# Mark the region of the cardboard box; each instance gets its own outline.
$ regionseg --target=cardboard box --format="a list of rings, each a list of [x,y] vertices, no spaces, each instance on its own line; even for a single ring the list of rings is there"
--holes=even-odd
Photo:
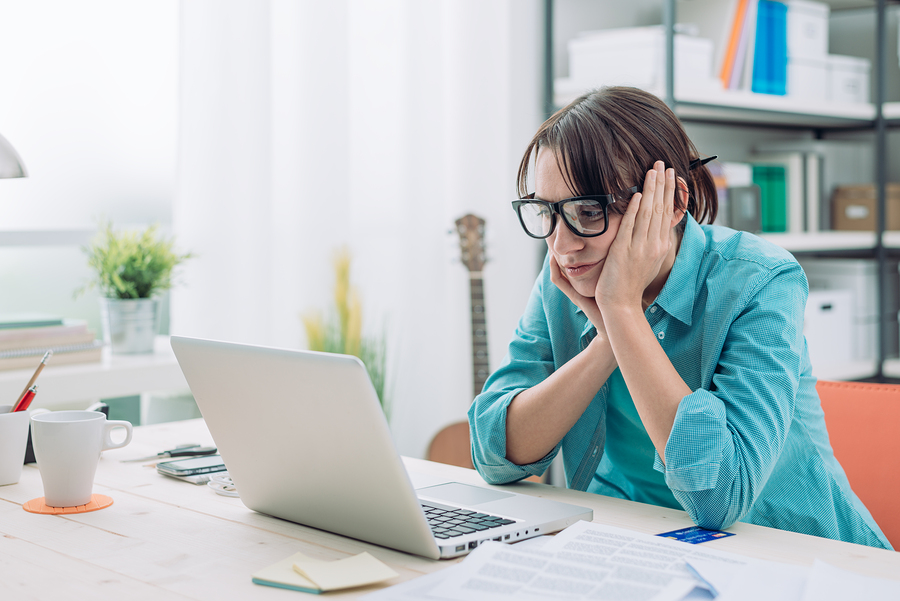
[[[840,186],[836,187],[832,196],[832,226],[833,230],[854,231],[874,231],[876,223],[876,198],[874,186],[870,184]],[[900,183],[887,184],[886,191],[886,230],[900,230]]]

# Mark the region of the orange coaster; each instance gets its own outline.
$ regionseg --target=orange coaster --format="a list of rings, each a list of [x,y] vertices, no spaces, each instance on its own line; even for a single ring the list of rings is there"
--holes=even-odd
[[[27,502],[23,505],[23,509],[31,513],[60,515],[67,514],[74,514],[91,512],[105,508],[113,504],[113,500],[108,496],[100,494],[92,494],[91,501],[84,505],[69,507],[53,507],[46,505],[44,497],[33,499]]]

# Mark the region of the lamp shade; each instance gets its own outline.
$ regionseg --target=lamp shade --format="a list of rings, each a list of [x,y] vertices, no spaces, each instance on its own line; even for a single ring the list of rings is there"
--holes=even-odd
[[[12,178],[27,177],[27,171],[21,159],[16,151],[10,143],[0,134],[0,178]]]

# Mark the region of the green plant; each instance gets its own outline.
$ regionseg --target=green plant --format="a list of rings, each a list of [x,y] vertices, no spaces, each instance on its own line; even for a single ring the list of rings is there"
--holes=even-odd
[[[190,253],[180,255],[174,251],[174,241],[159,238],[157,225],[150,226],[141,233],[130,231],[115,232],[111,222],[101,224],[100,230],[90,246],[82,248],[88,257],[88,263],[94,273],[94,278],[76,294],[95,287],[107,298],[128,299],[149,298],[155,294],[171,288],[174,268],[194,255]]]
[[[362,303],[357,290],[350,284],[351,255],[348,249],[342,248],[335,253],[333,261],[335,279],[333,295],[334,305],[332,310],[326,313],[319,311],[310,311],[301,315],[307,336],[308,349],[316,351],[352,355],[358,357],[365,365],[386,417],[390,417],[389,404],[386,394],[385,366],[386,362],[386,347],[384,334],[373,336],[363,335]]]

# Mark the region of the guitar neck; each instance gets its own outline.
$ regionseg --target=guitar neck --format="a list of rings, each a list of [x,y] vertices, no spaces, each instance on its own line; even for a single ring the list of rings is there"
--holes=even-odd
[[[480,272],[471,272],[470,276],[471,324],[473,383],[473,398],[482,392],[485,383],[490,373],[489,369],[488,344],[483,284],[483,280]]]

